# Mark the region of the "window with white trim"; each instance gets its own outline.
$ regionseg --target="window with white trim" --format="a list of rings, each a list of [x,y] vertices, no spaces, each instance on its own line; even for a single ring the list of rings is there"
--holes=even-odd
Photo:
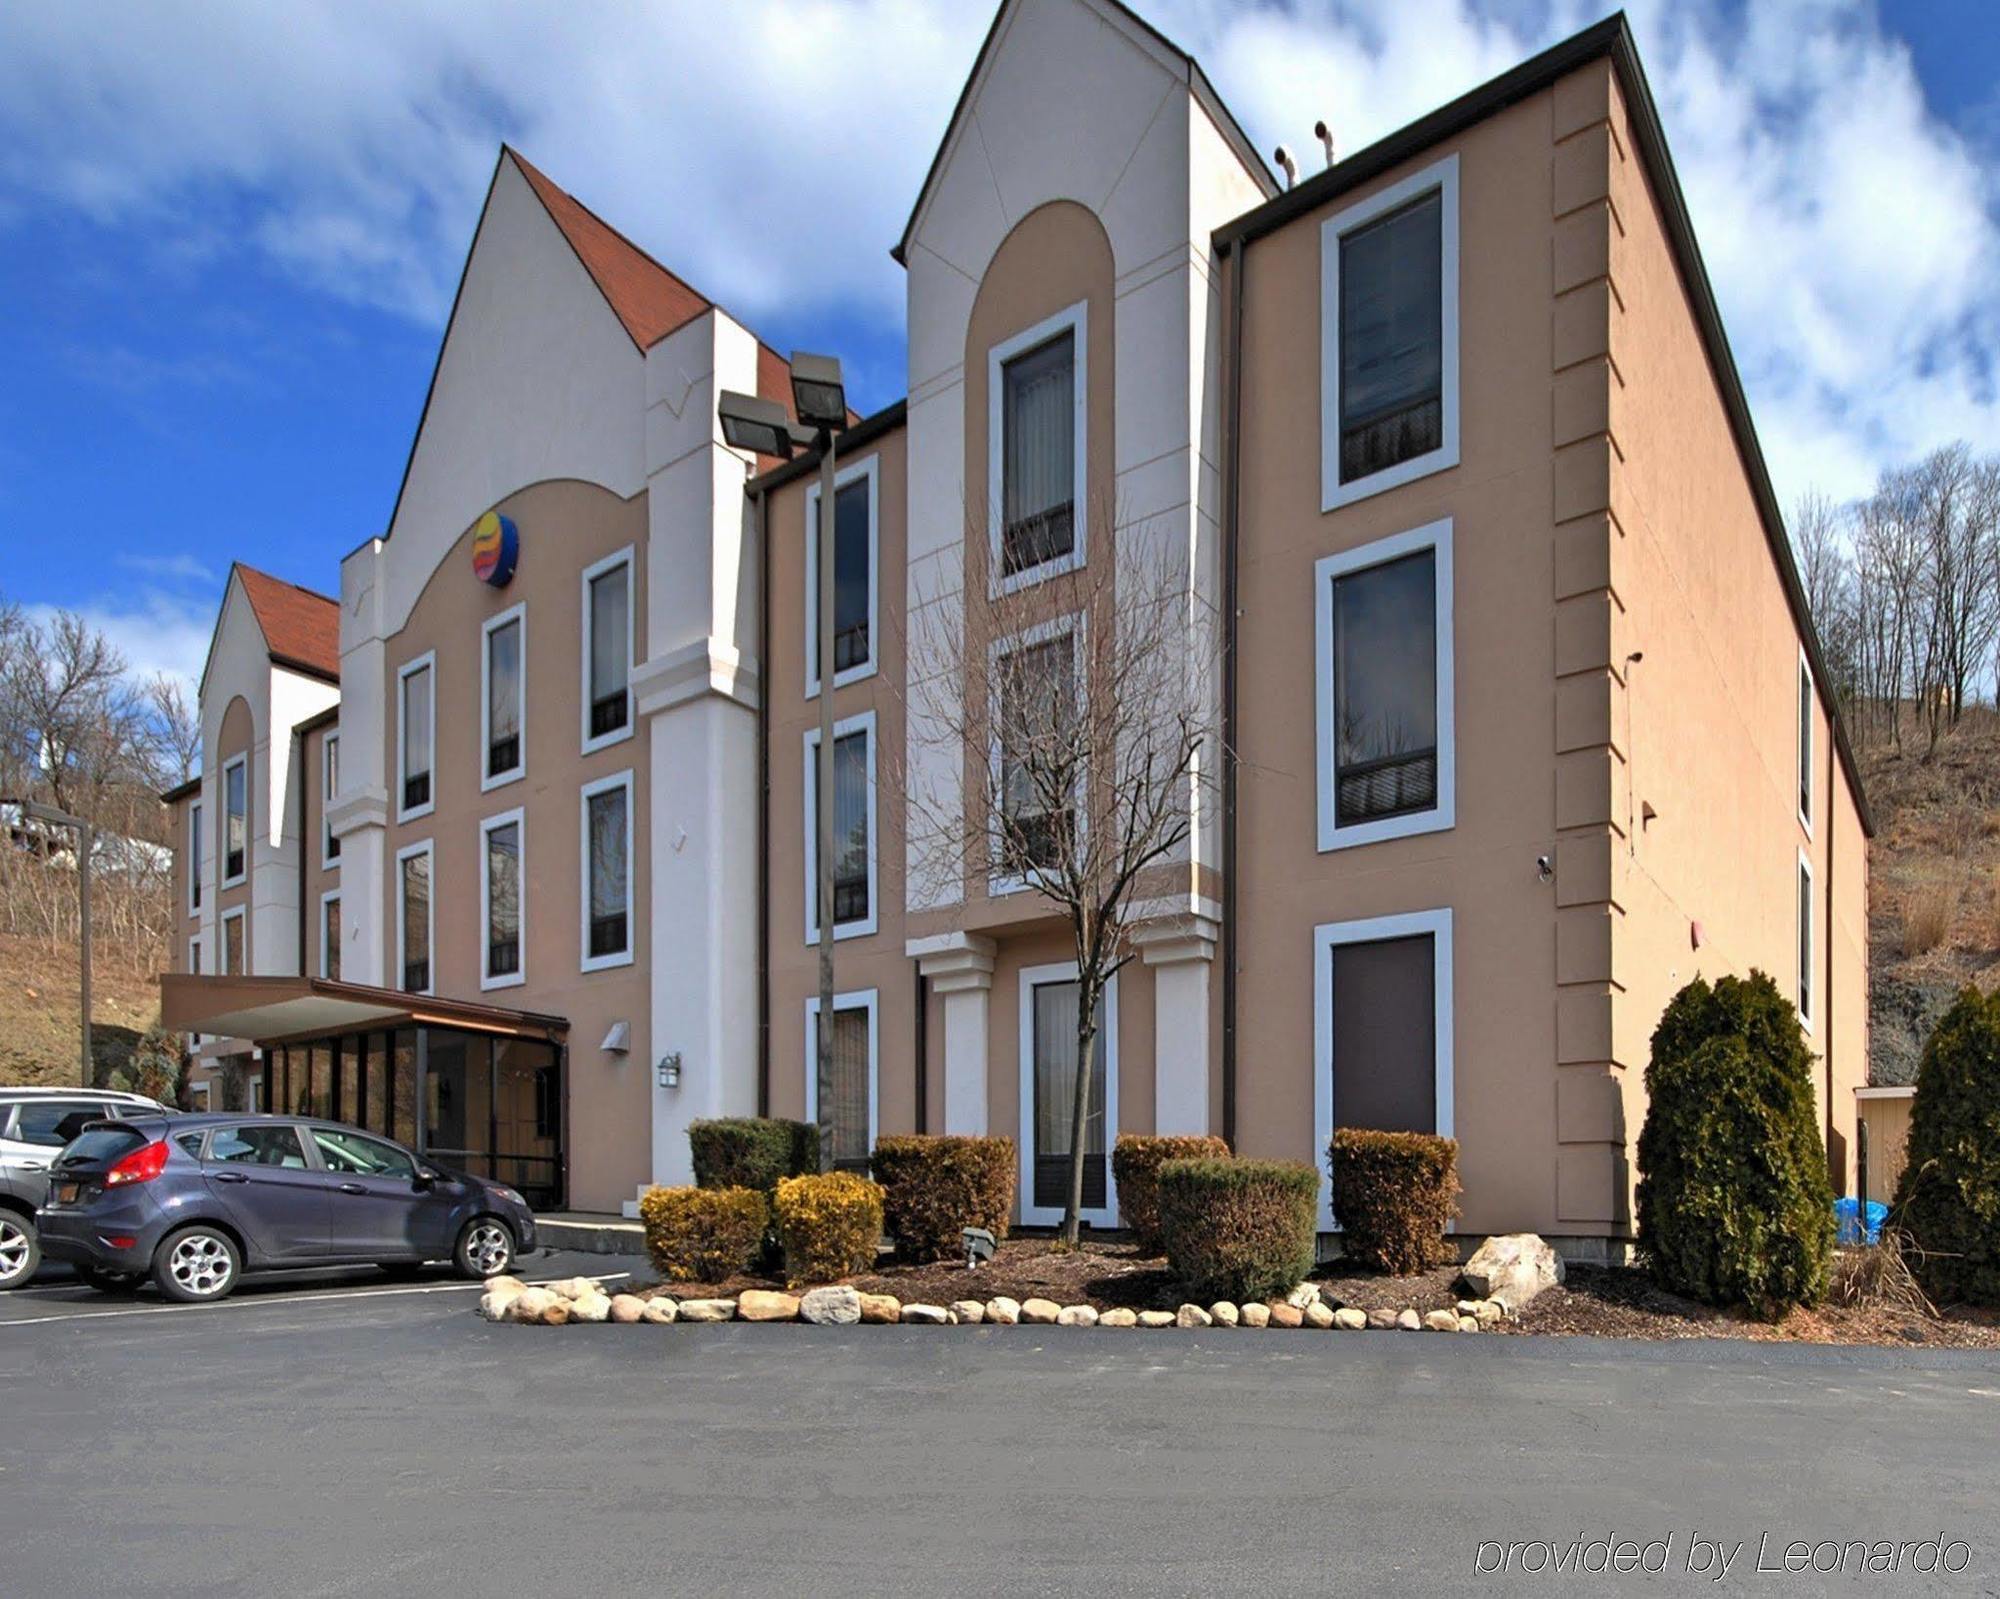
[[[205,868],[204,807],[198,799],[190,805],[188,831],[188,906],[190,915],[198,913],[202,904],[203,882]]]
[[[870,711],[836,722],[834,749],[834,868],[833,879],[834,934],[837,939],[864,936],[877,931],[876,870],[876,788],[875,713]],[[805,942],[818,940],[818,851],[817,842],[819,733],[815,727],[803,735],[804,776],[802,810],[805,834]]]
[[[1808,659],[1802,646],[1799,653],[1797,692],[1797,800],[1799,820],[1807,835],[1811,835],[1813,820],[1814,718],[1815,702],[1814,684]]]
[[[1318,760],[1318,847],[1322,851],[1452,827],[1455,813],[1452,618],[1452,523],[1444,520],[1319,560],[1316,564],[1316,697]]]
[[[581,970],[588,972],[633,962],[632,846],[633,840],[632,773],[628,770],[583,786],[580,799],[581,905]]]
[[[187,948],[187,963],[186,970],[189,974],[200,975],[202,970],[202,941],[199,936],[189,937]]]
[[[583,752],[588,753],[631,736],[633,724],[630,690],[634,612],[634,553],[629,547],[586,568],[582,575],[582,652]]]
[[[487,790],[522,777],[525,766],[525,605],[517,604],[489,619],[482,627],[481,763],[481,790]]]
[[[1322,224],[1322,509],[1327,511],[1457,464],[1459,447],[1458,340],[1458,160],[1454,155],[1336,214]]]
[[[240,906],[224,913],[221,920],[222,938],[222,953],[221,974],[227,976],[245,975],[246,969],[246,949],[245,944],[247,920],[245,908]]]
[[[435,654],[430,651],[398,669],[398,820],[407,821],[430,813],[434,807],[435,699]]]
[[[835,506],[834,679],[836,688],[867,677],[876,671],[878,518],[878,457],[871,456],[840,469],[836,481]],[[805,515],[805,630],[806,694],[809,699],[819,692],[819,538],[820,490],[817,483],[808,486]]]
[[[320,975],[324,978],[337,981],[341,978],[342,933],[341,894],[337,889],[322,894],[320,906]]]
[[[835,994],[832,1034],[832,1164],[835,1169],[866,1172],[876,1136],[878,1053],[876,989]],[[816,994],[806,1000],[806,1121],[817,1124],[819,1117],[818,1056],[820,1001]]]
[[[523,950],[523,848],[524,812],[518,808],[481,822],[481,917],[482,933],[481,988],[486,989],[518,985],[524,981]]]
[[[993,785],[999,804],[992,832],[992,870],[995,892],[1025,886],[1037,872],[1055,868],[1063,860],[1080,819],[1085,760],[1080,667],[1081,633],[1078,618],[1064,616],[993,648]]]
[[[989,490],[997,515],[992,539],[996,578],[1001,589],[1015,588],[1080,564],[1085,557],[1087,370],[1087,302],[1080,302],[993,347],[989,354]]]
[[[400,849],[397,858],[396,926],[400,987],[407,992],[432,993],[434,976],[432,955],[434,922],[433,846],[429,839]]]
[[[339,865],[341,853],[341,838],[334,832],[330,818],[330,811],[338,791],[339,765],[339,736],[337,732],[328,732],[322,740],[322,792],[321,799],[323,868],[330,869]]]
[[[1809,1032],[1814,1024],[1815,961],[1813,868],[1805,852],[1800,850],[1797,860],[1796,896],[1797,964],[1797,1006],[1802,1026]]]
[[[238,755],[224,763],[223,782],[225,815],[222,886],[226,888],[244,882],[247,872],[247,855],[249,835],[248,800],[248,756]]]

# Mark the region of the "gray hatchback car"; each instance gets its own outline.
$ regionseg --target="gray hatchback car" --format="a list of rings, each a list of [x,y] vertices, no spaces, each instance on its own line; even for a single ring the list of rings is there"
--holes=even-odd
[[[85,1282],[109,1292],[135,1287],[148,1278],[169,1298],[187,1302],[218,1301],[248,1272],[362,1263],[403,1271],[447,1257],[463,1275],[479,1279],[499,1274],[536,1246],[534,1215],[519,1193],[501,1184],[439,1167],[393,1142],[342,1124],[285,1116],[234,1114],[139,1114],[91,1123],[58,1156],[48,1174],[49,1194],[37,1217],[44,1258],[71,1264]]]

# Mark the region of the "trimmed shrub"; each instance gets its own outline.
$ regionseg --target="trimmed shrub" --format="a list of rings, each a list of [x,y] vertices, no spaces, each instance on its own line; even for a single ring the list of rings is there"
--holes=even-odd
[[[1713,1304],[1741,1304],[1772,1319],[1796,1305],[1817,1302],[1826,1292],[1835,1228],[1827,1164],[1815,1103],[1811,1062],[1795,1009],[1766,974],[1754,972],[1746,980],[1727,976],[1712,987],[1698,977],[1670,1001],[1654,1034],[1646,1079],[1649,1107],[1638,1145],[1638,1242],[1655,1279],[1670,1290]]]
[[[1120,1134],[1111,1155],[1120,1216],[1139,1247],[1147,1253],[1160,1253],[1164,1248],[1157,1198],[1157,1172],[1165,1161],[1175,1159],[1226,1159],[1232,1154],[1226,1140],[1210,1135],[1150,1135]]]
[[[1457,1143],[1453,1139],[1418,1133],[1336,1128],[1328,1148],[1334,1213],[1340,1226],[1344,1257],[1365,1269],[1397,1275],[1420,1273],[1455,1258],[1444,1231],[1457,1210]]]
[[[778,1185],[772,1208],[789,1286],[829,1282],[865,1271],[874,1266],[884,1221],[883,1189],[873,1182],[847,1171],[785,1178]]]
[[[952,1258],[963,1250],[962,1228],[988,1228],[997,1240],[1006,1237],[1016,1189],[1016,1147],[1010,1138],[939,1135],[904,1135],[878,1138],[871,1160],[873,1175],[883,1188],[887,1228],[896,1237],[899,1256],[918,1263]]]
[[[1320,1174],[1304,1162],[1208,1158],[1169,1160],[1156,1173],[1159,1211],[1169,1265],[1192,1299],[1253,1300],[1289,1291],[1308,1275],[1314,1264]]]
[[[1918,1280],[1933,1300],[2000,1304],[2000,995],[1988,997],[1967,986],[1928,1039],[1919,1066],[1905,1165],[1895,1200],[1894,1218],[1917,1247],[1910,1252]]]
[[[719,1188],[654,1187],[643,1193],[639,1206],[648,1253],[656,1269],[669,1279],[686,1282],[719,1282],[750,1267],[761,1254],[770,1218],[770,1199],[761,1191],[743,1187]]]
[[[688,1133],[697,1187],[706,1189],[749,1188],[770,1194],[784,1177],[817,1172],[819,1167],[817,1124],[769,1118],[731,1118],[691,1122]]]

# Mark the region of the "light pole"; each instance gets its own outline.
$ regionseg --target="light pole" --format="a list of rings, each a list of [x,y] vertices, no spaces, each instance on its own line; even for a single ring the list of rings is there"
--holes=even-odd
[[[718,409],[724,438],[732,447],[788,459],[798,444],[819,452],[819,517],[817,533],[817,671],[820,723],[816,765],[816,888],[820,1000],[816,1028],[816,1094],[820,1171],[833,1169],[834,885],[834,684],[836,433],[847,421],[842,372],[837,358],[794,352],[790,365],[794,404],[801,424],[794,424],[778,402],[730,391],[721,394]]]
[[[23,801],[23,810],[26,816],[51,825],[73,828],[78,834],[79,871],[81,1057],[79,1086],[87,1089],[93,1086],[92,1035],[91,1031],[92,911],[92,858],[94,854],[94,828],[89,820],[39,802]]]

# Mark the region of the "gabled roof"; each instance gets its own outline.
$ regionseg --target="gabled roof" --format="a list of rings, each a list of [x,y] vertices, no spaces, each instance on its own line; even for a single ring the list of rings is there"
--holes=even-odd
[[[1190,89],[1251,176],[1269,197],[1279,192],[1275,179],[1229,108],[1214,89],[1196,59],[1120,0],[1075,0],[1095,7],[1157,49],[1178,58]],[[920,217],[942,169],[944,157],[968,109],[976,86],[985,74],[1005,20],[1018,0],[1001,0],[937,146],[898,243],[890,249],[892,258],[902,265]]]
[[[336,599],[235,562],[231,574],[240,581],[266,643],[270,659],[276,664],[335,683],[339,681],[339,605]]]

